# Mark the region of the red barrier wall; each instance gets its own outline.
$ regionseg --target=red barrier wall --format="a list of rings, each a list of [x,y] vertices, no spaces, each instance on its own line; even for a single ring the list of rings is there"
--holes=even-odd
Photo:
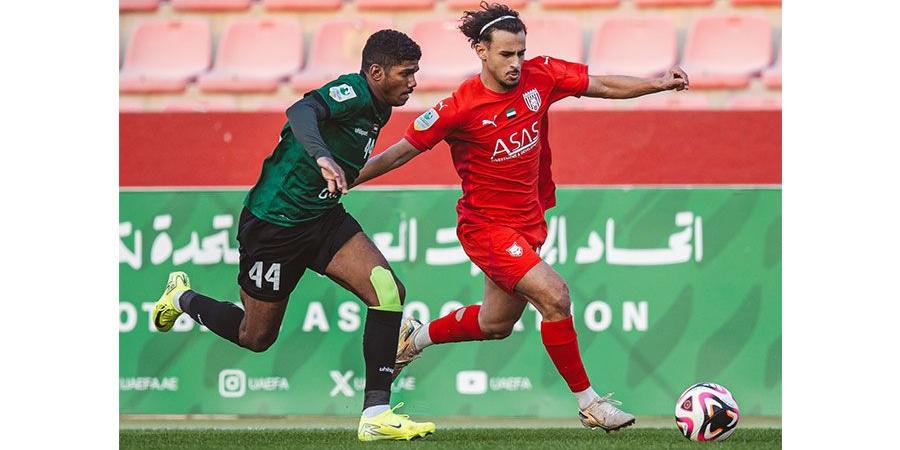
[[[700,184],[781,184],[781,111],[553,111],[550,116],[550,139],[553,152],[553,171],[556,184],[632,185],[637,184],[693,185]],[[262,161],[273,150],[285,119],[282,113],[120,113],[120,183],[121,187],[204,186],[249,186],[255,183]],[[392,173],[371,181],[370,185],[452,185],[460,183],[452,165],[447,144],[441,144]],[[395,112],[379,138],[376,153],[397,141],[417,113]]]

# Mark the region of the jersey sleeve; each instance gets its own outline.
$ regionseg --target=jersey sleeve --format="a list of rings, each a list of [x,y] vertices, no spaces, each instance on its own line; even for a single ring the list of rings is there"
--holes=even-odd
[[[366,106],[365,96],[359,90],[366,87],[353,82],[342,77],[312,91],[322,102],[328,111],[328,119],[341,119],[349,116],[360,110]]]
[[[409,126],[405,134],[405,139],[409,142],[419,151],[429,150],[455,131],[460,119],[457,101],[453,96],[439,101],[436,105],[419,116]]]
[[[538,59],[543,65],[545,69],[549,71],[555,82],[550,99],[551,103],[570,96],[579,96],[587,90],[589,82],[588,69],[586,65],[567,61],[546,56],[543,56]]]

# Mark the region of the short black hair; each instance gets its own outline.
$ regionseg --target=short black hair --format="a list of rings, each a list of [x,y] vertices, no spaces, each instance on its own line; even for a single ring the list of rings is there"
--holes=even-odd
[[[390,29],[384,29],[376,32],[369,37],[362,51],[362,65],[361,70],[364,74],[372,64],[377,64],[383,67],[386,71],[392,67],[400,64],[401,62],[413,60],[418,61],[421,57],[421,50],[418,44],[402,32]]]
[[[527,29],[519,17],[519,13],[506,5],[495,3],[490,5],[485,1],[481,1],[480,6],[480,10],[473,11],[465,10],[463,15],[459,29],[468,39],[472,47],[481,41],[490,44],[492,39],[491,35],[491,31],[497,29],[507,31],[514,34],[521,32],[527,33]],[[487,24],[503,16],[511,16],[515,19],[504,19],[494,23],[482,32],[482,28]]]

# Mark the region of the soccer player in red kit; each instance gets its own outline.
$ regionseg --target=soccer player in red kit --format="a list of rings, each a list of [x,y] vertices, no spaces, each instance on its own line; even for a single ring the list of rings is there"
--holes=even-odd
[[[482,73],[462,83],[454,93],[417,118],[400,141],[369,161],[358,176],[356,185],[394,169],[445,139],[449,144],[455,168],[461,178],[463,194],[457,205],[458,220],[457,235],[467,255],[485,273],[483,304],[466,306],[425,325],[410,317],[402,325],[395,374],[433,344],[506,338],[530,301],[542,316],[541,335],[547,353],[579,402],[579,417],[585,426],[610,431],[633,425],[635,417],[615,407],[622,403],[596,393],[591,386],[579,352],[567,285],[556,271],[539,257],[539,249],[547,234],[544,212],[555,204],[555,187],[550,177],[550,150],[547,138],[547,111],[552,103],[569,96],[629,98],[667,90],[682,90],[688,88],[687,74],[675,67],[661,78],[649,79],[621,76],[589,76],[587,66],[543,56],[525,60],[527,31],[517,12],[504,5],[482,3],[479,11],[465,11],[460,27],[482,62]]]

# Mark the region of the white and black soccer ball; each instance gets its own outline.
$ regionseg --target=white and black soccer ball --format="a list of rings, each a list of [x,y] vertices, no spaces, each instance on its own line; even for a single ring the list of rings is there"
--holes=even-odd
[[[740,411],[737,403],[730,391],[724,387],[713,383],[704,382],[695,384],[683,392],[675,406],[675,417],[676,425],[685,437],[693,441],[722,441],[731,436],[737,427],[740,417]]]

